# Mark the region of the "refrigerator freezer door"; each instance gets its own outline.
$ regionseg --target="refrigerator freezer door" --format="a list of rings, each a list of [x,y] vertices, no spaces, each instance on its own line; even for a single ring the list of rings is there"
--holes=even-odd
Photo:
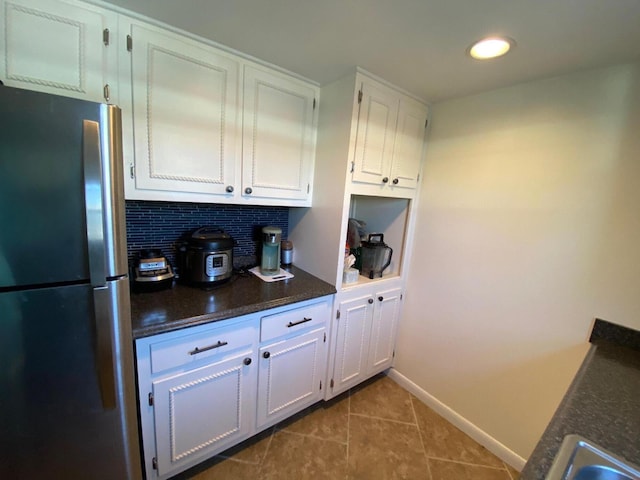
[[[121,141],[118,132],[120,111],[115,107],[7,87],[0,90],[0,226],[0,258],[5,262],[5,269],[0,272],[0,288],[23,288],[35,285],[88,281],[90,277],[87,234],[87,212],[85,197],[85,172],[83,156],[87,141],[83,127],[84,120],[95,122],[99,127],[99,145],[95,148],[100,164],[97,168],[106,186],[103,190],[104,236],[107,241],[100,248],[106,278],[127,274],[121,168]],[[113,258],[116,253],[120,256],[116,267]],[[112,136],[111,127],[116,129]]]
[[[128,322],[128,278],[108,283],[106,309],[114,314],[110,320],[111,349],[123,358],[109,370],[114,377],[117,404],[105,409],[101,389],[92,286],[80,285],[0,293],[0,310],[3,314],[0,324],[0,405],[0,478],[38,479],[43,478],[65,478],[120,479],[139,478],[140,462],[138,454],[132,355],[124,352],[131,341],[130,330],[118,331],[117,324]],[[117,310],[126,318],[118,318]]]

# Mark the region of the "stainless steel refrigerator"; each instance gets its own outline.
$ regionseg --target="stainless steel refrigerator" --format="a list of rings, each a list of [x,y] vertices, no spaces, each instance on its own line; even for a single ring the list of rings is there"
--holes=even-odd
[[[122,167],[121,114],[118,107],[0,86],[0,479],[141,479],[127,268]]]

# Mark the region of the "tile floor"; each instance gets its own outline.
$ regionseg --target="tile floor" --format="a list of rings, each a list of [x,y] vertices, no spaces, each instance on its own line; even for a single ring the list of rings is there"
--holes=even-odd
[[[517,472],[449,423],[388,377],[380,375],[328,402],[321,402],[236,447],[176,477],[183,480],[303,480],[307,479],[374,480],[414,479],[419,480],[515,480],[519,476]]]

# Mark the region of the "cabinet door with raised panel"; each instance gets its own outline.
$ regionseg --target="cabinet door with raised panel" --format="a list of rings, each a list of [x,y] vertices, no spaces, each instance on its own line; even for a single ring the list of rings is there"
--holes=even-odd
[[[390,176],[390,184],[396,188],[406,188],[413,189],[417,188],[419,175],[422,159],[428,107],[410,98],[401,98],[399,105],[398,118]]]
[[[389,183],[389,174],[393,152],[394,140],[398,110],[398,94],[382,86],[364,80],[359,95],[360,106],[354,160],[352,180],[356,182],[361,182],[382,185]]]
[[[135,181],[136,189],[191,193],[202,193],[232,196],[235,188],[236,165],[239,153],[239,135],[238,88],[239,64],[236,59],[214,48],[154,27],[134,23],[130,26],[131,38],[130,45],[135,156]]]
[[[337,394],[347,389],[365,379],[367,374],[367,359],[369,348],[370,329],[374,306],[372,295],[365,295],[355,298],[340,302],[339,307],[339,315],[334,324],[337,331],[334,352],[334,368],[330,387],[333,395]]]
[[[368,361],[368,374],[374,374],[380,372],[391,366],[393,361],[394,355],[395,343],[400,311],[401,292],[400,287],[378,292],[374,295],[374,309],[371,326],[371,332]]]
[[[260,349],[259,364],[259,373],[257,423],[259,430],[289,416],[318,401],[322,398],[323,390],[322,382],[326,371],[326,337],[324,328],[320,328],[310,332],[271,344],[265,346]]]
[[[164,478],[232,445],[249,436],[253,431],[253,418],[252,409],[255,405],[255,386],[257,369],[251,359],[252,351],[247,351],[227,360],[153,382],[154,421],[157,455],[156,459],[158,476]]]
[[[242,193],[247,198],[260,197],[310,202],[312,176],[315,152],[316,126],[317,122],[316,103],[318,88],[306,82],[255,66],[247,65],[244,72],[243,141],[242,166],[243,170]]]
[[[105,87],[108,83],[115,84],[108,81],[108,66],[115,72],[115,49],[109,45],[106,29],[112,34],[117,24],[116,15],[95,6],[54,0],[0,0],[0,36],[2,40],[0,54],[0,78],[6,85],[98,102],[108,101]]]

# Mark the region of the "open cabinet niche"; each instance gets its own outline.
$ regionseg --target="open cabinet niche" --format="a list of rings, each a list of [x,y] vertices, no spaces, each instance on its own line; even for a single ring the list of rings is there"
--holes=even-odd
[[[382,279],[402,276],[402,266],[406,243],[408,219],[411,203],[410,199],[379,197],[356,195],[350,195],[349,218],[355,218],[366,223],[364,240],[368,240],[368,234],[381,233],[384,237],[384,243],[393,249],[393,252],[390,265],[384,270]],[[342,283],[342,288],[351,288],[355,286],[371,283],[381,280],[381,278],[370,279],[360,274],[356,283]],[[347,230],[345,225],[345,235]]]

